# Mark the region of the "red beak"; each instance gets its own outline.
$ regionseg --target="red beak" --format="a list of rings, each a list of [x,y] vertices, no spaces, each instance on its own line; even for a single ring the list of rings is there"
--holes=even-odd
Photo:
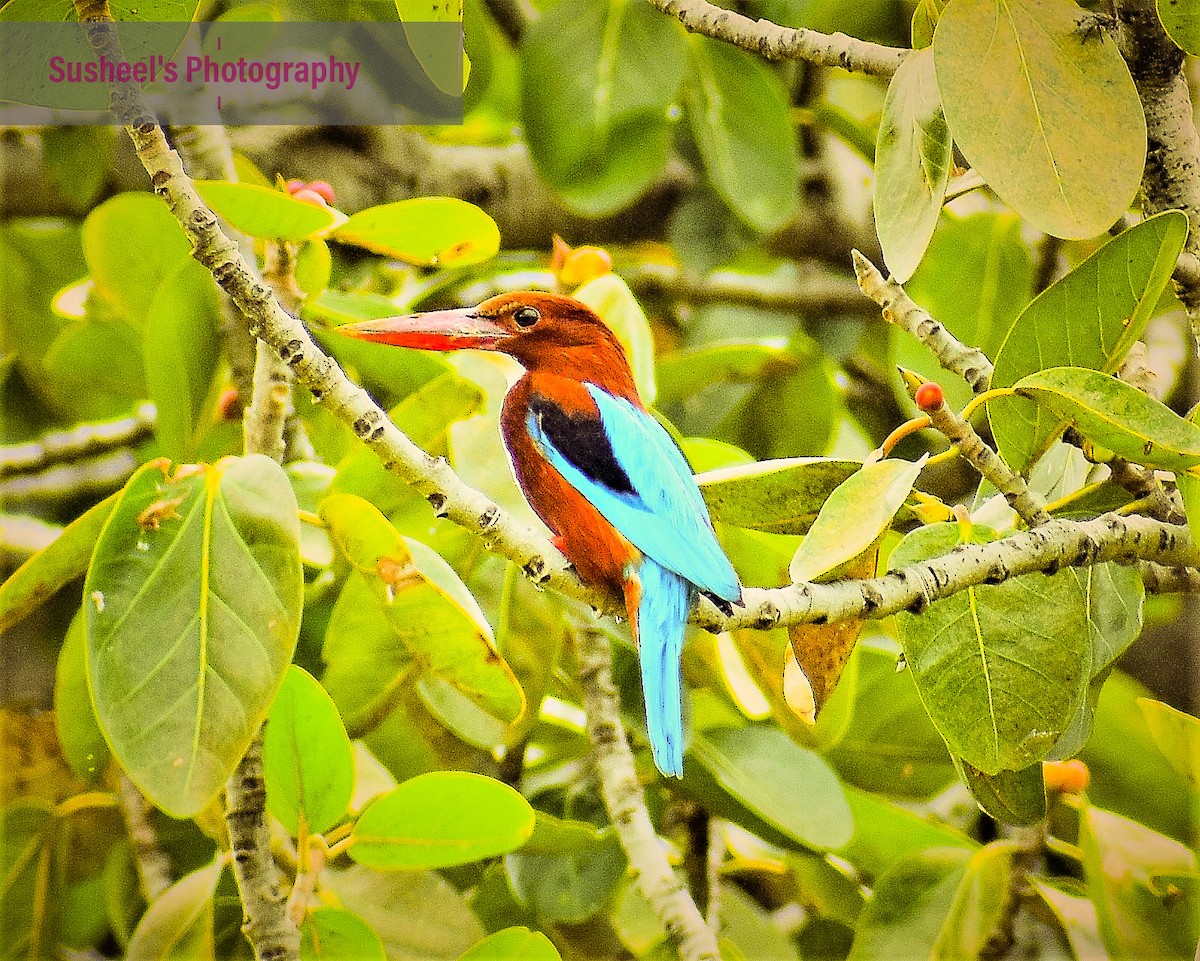
[[[396,346],[441,351],[464,349],[493,349],[497,343],[512,336],[504,327],[478,315],[473,308],[461,308],[365,321],[338,327],[337,332],[356,338]]]

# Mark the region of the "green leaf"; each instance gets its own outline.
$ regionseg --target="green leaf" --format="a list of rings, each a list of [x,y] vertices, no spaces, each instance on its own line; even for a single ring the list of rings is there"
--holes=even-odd
[[[1046,815],[1046,794],[1041,764],[1036,763],[1017,771],[1006,770],[995,774],[987,774],[955,758],[957,771],[978,805],[993,818],[1002,823],[1020,825],[1032,824],[1042,820]]]
[[[95,286],[95,292],[131,323],[140,329],[161,283],[177,268],[181,258],[191,255],[191,245],[179,224],[164,203],[150,193],[123,193],[111,198],[92,211],[85,220],[82,230],[83,249]]]
[[[1177,46],[1193,56],[1200,56],[1200,11],[1184,0],[1157,0],[1157,11],[1164,30]]]
[[[1086,438],[1133,462],[1182,472],[1200,463],[1200,427],[1180,417],[1159,401],[1111,375],[1081,367],[1053,367],[1024,377],[1012,386],[1022,396],[1029,397],[1072,426]]]
[[[667,162],[672,125],[667,111],[683,78],[687,45],[681,25],[640,3],[623,0],[586,0],[549,8],[525,30],[521,43],[522,109],[525,136],[536,171],[575,212],[594,217],[612,213],[630,203],[651,185]]]
[[[1137,702],[1145,719],[1155,743],[1178,773],[1189,780],[1195,787],[1200,787],[1200,720],[1159,701],[1147,698],[1139,698]]]
[[[143,347],[147,388],[157,410],[155,433],[164,454],[177,462],[189,462],[194,459],[198,437],[206,412],[204,408],[219,368],[221,346],[219,338],[220,304],[218,292],[210,273],[189,255],[178,263],[160,284],[148,311]]]
[[[300,954],[302,961],[386,961],[384,946],[378,934],[359,916],[347,910],[333,907],[320,907],[308,913],[301,930],[301,941]]]
[[[378,681],[369,689],[372,695],[390,697],[412,658],[423,668],[441,677],[489,713],[507,723],[516,720],[525,709],[524,693],[508,665],[495,649],[492,631],[474,599],[447,563],[422,543],[401,537],[376,508],[354,495],[334,494],[321,503],[320,512],[336,545],[369,587],[372,610],[363,612],[366,617],[382,611],[391,630],[387,636],[375,629],[369,638],[327,635],[324,654],[333,671],[342,657],[361,665],[365,658],[376,658]],[[355,729],[359,719],[350,717],[350,726]]]
[[[612,900],[628,869],[628,861],[615,832],[606,831],[600,841],[583,850],[558,854],[529,854],[524,849],[505,858],[505,865],[514,892],[519,900],[539,916],[556,923],[580,923],[597,914]]]
[[[774,961],[799,961],[796,946],[758,902],[735,884],[722,884],[720,891],[720,936],[719,947],[723,957],[732,961],[739,957],[748,961],[759,959]]]
[[[615,333],[622,344],[633,373],[638,392],[646,405],[653,405],[656,395],[654,368],[654,341],[645,313],[625,281],[615,274],[609,273],[593,280],[578,288],[572,296],[593,309]]]
[[[855,822],[855,834],[852,840],[835,853],[870,877],[878,877],[909,856],[932,848],[963,847],[969,852],[977,847],[977,843],[962,833],[944,824],[931,821],[917,814],[909,808],[886,800],[878,795],[847,786],[846,794]]]
[[[859,918],[854,942],[847,961],[890,961],[901,958],[933,957],[933,946],[937,944],[948,915],[953,907],[973,854],[968,849],[948,848],[933,848],[910,855],[895,864],[879,878]]]
[[[332,208],[300,200],[278,189],[255,184],[213,180],[195,181],[197,191],[208,206],[237,230],[251,237],[283,241],[300,242],[328,232],[339,219],[339,214]]]
[[[0,635],[48,600],[62,587],[85,573],[95,545],[105,521],[117,503],[120,493],[114,493],[89,509],[70,523],[54,541],[28,559],[0,585]]]
[[[1031,879],[1034,890],[1048,906],[1067,939],[1075,957],[1081,959],[1107,959],[1109,954],[1105,950],[1100,936],[1096,908],[1089,899],[1071,895],[1035,877]]]
[[[470,74],[471,64],[464,50],[461,63],[458,58],[448,56],[445,44],[434,41],[433,36],[424,26],[429,23],[463,23],[463,1],[441,2],[437,0],[394,0],[396,11],[401,20],[409,47],[426,74],[441,91],[455,97],[462,95]]]
[[[500,241],[499,229],[489,215],[475,205],[451,197],[422,197],[368,208],[352,216],[331,233],[331,239],[422,266],[458,267],[473,265],[492,258],[498,252]]]
[[[970,163],[1002,198],[1034,226],[1054,236],[1079,240],[1099,235],[1126,212],[1140,183],[1146,148],[1145,123],[1138,95],[1118,47],[1106,35],[1090,36],[1079,29],[1080,11],[1070,0],[954,0],[940,16],[933,42],[937,78],[952,136]]]
[[[982,956],[995,932],[1003,925],[1012,901],[1016,896],[1013,890],[1015,843],[1008,841],[995,841],[976,851],[968,862],[951,909],[937,938],[933,956],[948,958],[978,958]]]
[[[332,256],[327,242],[320,238],[313,238],[304,242],[297,251],[295,273],[297,286],[310,298],[315,298],[325,290],[329,283],[332,271]]]
[[[779,76],[758,57],[723,42],[694,34],[688,36],[690,75],[682,90],[687,116],[708,177],[720,198],[749,226],[763,234],[780,228],[797,209],[797,147],[785,90]]]
[[[61,126],[46,128],[41,134],[46,172],[58,191],[76,208],[82,211],[91,206],[105,186],[111,169],[115,142],[113,128],[98,126]]]
[[[789,572],[793,582],[811,581],[858,556],[870,548],[888,528],[911,490],[924,465],[924,458],[917,462],[889,459],[866,465],[839,485],[829,496],[791,561]]]
[[[1186,472],[1176,472],[1175,479],[1176,485],[1182,498],[1184,508],[1193,542],[1200,543],[1200,477]],[[0,597],[3,597],[3,588],[0,586]]]
[[[341,904],[353,904],[355,912],[382,938],[388,957],[426,961],[451,961],[484,937],[485,932],[463,897],[436,872],[382,872],[355,865],[346,870],[326,869],[322,876],[322,885],[335,894]]]
[[[753,383],[759,380],[772,362],[786,355],[786,351],[775,343],[734,343],[709,346],[699,349],[674,353],[662,358],[657,365],[659,395],[658,403],[662,406],[687,400],[707,387],[720,383]]]
[[[687,756],[709,777],[717,794],[704,800],[728,806],[729,801],[745,807],[783,837],[802,846],[817,849],[835,849],[847,843],[854,830],[853,820],[842,787],[822,757],[795,744],[778,729],[765,727],[715,729],[696,734],[688,747]],[[693,777],[693,766],[688,764],[688,780]],[[702,788],[698,782],[685,788]]]
[[[1049,357],[1058,363],[1110,372],[1116,370],[1134,341],[1141,336],[1168,282],[1187,235],[1187,220],[1179,211],[1166,211],[1138,224],[1113,239],[1037,297],[1016,319],[996,355],[991,387],[1010,387],[1027,374],[1041,370]],[[1029,401],[1001,397],[989,405],[989,418],[1001,455],[1013,467],[1023,472],[1064,425]]]
[[[788,458],[758,462],[710,471],[697,475],[696,479],[714,520],[737,526],[783,534],[804,534],[810,529],[822,506],[835,489],[862,468],[861,461],[827,458]]]
[[[561,957],[551,941],[542,932],[535,932],[524,926],[517,926],[503,929],[491,935],[461,955],[457,961],[561,961]]]
[[[1195,887],[1190,892],[1175,885],[1174,894],[1158,881],[1157,875],[1195,872],[1195,856],[1185,846],[1131,820],[1087,804],[1081,813],[1079,840],[1088,892],[1096,907],[1102,939],[1111,956],[1117,959],[1170,958],[1186,961],[1193,956],[1200,929],[1200,920]]]
[[[76,419],[110,419],[128,413],[136,402],[147,396],[144,380],[142,333],[129,322],[115,317],[89,318],[66,326],[50,346],[42,359],[42,368],[62,406]]]
[[[911,26],[912,48],[917,49],[928,47],[932,41],[937,23],[949,0],[918,0],[912,17]]]
[[[295,665],[291,665],[269,713],[264,736],[263,759],[269,809],[293,835],[299,835],[302,817],[310,833],[323,833],[336,825],[346,812],[354,787],[354,761],[350,743],[334,703],[319,683],[307,672]]]
[[[930,718],[957,757],[988,775],[1023,768],[1045,757],[1068,726],[1091,678],[1086,614],[1078,582],[1066,571],[1052,576],[1037,574],[1009,579],[1000,584],[978,586],[937,601],[921,614],[897,614],[897,625],[906,660]],[[959,524],[937,524],[912,531],[893,552],[889,561],[892,571],[949,552],[962,542],[963,532]],[[985,543],[995,538],[991,532],[976,525],[971,529],[970,542]],[[1039,617],[1032,621],[1024,612],[1037,609]]]
[[[858,644],[858,687],[851,721],[843,737],[826,755],[843,779],[867,790],[901,796],[928,797],[948,785],[954,778],[954,770],[942,739],[928,718],[912,680],[912,671],[896,671],[897,650],[883,648],[879,639],[867,637]]]
[[[157,462],[144,466],[130,479],[102,530],[84,586],[90,682],[98,720],[118,760],[145,795],[170,814],[185,818],[201,810],[221,790],[267,713],[296,645],[303,595],[295,499],[282,468],[262,455],[224,460],[172,481],[165,478]]]
[[[360,864],[383,869],[429,869],[464,864],[512,851],[522,845],[533,832],[534,811],[517,791],[494,779],[464,772],[433,772],[406,781],[395,790],[373,801],[358,819],[351,837],[350,856]]]
[[[54,696],[55,724],[64,757],[79,776],[89,782],[96,782],[108,767],[109,749],[96,720],[87,683],[86,664],[87,657],[84,618],[80,610],[72,620],[59,653],[56,671]]]
[[[522,854],[556,855],[581,853],[597,849],[604,844],[604,836],[600,829],[589,822],[558,818],[543,811],[536,809],[534,831],[522,850]]]
[[[952,145],[937,88],[932,51],[920,51],[905,59],[890,82],[877,135],[874,193],[873,199],[876,227],[887,265],[897,282],[906,282],[918,266],[932,237],[942,207],[952,159]]]
[[[135,929],[126,951],[126,961],[159,961],[213,958],[215,953],[213,927],[214,893],[224,867],[224,859],[217,859],[213,863],[182,878],[152,902]]]
[[[0,928],[5,934],[5,958],[32,957],[30,948],[35,938],[46,946],[53,938],[57,918],[56,901],[61,898],[65,880],[61,863],[54,864],[60,823],[51,805],[47,802],[31,798],[12,799],[0,812]]]

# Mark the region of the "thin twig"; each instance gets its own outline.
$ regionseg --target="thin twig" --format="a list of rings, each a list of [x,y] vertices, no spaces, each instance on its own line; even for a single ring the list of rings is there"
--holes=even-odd
[[[885,279],[880,271],[860,251],[854,250],[852,254],[856,278],[863,293],[880,307],[884,320],[911,334],[927,347],[945,369],[962,377],[975,393],[987,389],[993,370],[992,363],[981,350],[964,345],[942,324],[912,301],[901,285],[892,278]]]
[[[149,820],[149,804],[123,770],[118,773],[118,796],[120,810],[125,823],[137,876],[142,893],[148,903],[152,902],[172,885],[172,875],[170,861],[159,844],[158,836]]]
[[[137,459],[129,449],[121,447],[95,457],[54,464],[39,472],[16,474],[0,479],[0,501],[59,501],[88,495],[107,494],[122,487],[138,466]]]
[[[132,415],[105,421],[81,424],[66,431],[57,431],[45,434],[34,440],[18,444],[0,446],[0,476],[38,471],[53,463],[72,461],[135,445],[147,437],[153,429],[156,421],[156,411],[153,404],[145,403],[138,406]]]
[[[716,961],[720,958],[716,938],[687,891],[670,866],[663,843],[659,839],[647,811],[644,793],[636,775],[634,761],[620,716],[619,701],[611,675],[611,646],[606,634],[593,626],[580,626],[574,633],[589,737],[594,765],[604,802],[641,891],[677,947],[682,961]]]
[[[649,0],[655,8],[680,20],[687,30],[729,43],[770,60],[799,60],[884,77],[891,77],[910,51],[861,40],[841,33],[827,34],[803,28],[787,28],[763,19],[757,21],[703,0]]]

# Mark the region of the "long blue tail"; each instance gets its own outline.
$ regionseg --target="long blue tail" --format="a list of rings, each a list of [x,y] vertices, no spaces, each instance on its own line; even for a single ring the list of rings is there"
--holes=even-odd
[[[638,614],[638,631],[641,672],[648,727],[655,763],[665,776],[683,777],[683,731],[680,659],[688,615],[697,590],[689,581],[646,556],[640,565],[641,597]]]

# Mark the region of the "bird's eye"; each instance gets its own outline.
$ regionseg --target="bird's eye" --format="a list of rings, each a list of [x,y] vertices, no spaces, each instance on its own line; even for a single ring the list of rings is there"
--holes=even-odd
[[[540,312],[535,308],[529,306],[525,306],[518,309],[514,312],[513,317],[514,321],[518,327],[525,329],[532,327],[540,318]]]

